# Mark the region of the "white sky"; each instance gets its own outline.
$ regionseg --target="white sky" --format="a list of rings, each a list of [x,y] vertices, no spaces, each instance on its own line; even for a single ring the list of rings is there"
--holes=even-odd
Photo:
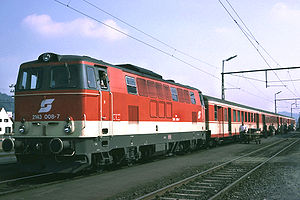
[[[234,55],[239,55],[235,58],[225,63],[225,72],[269,68],[221,5],[218,0],[134,0],[128,1],[122,0],[104,1],[88,0],[93,4],[173,47],[178,51],[169,48],[140,33],[123,23],[80,0],[60,0],[100,21],[129,35],[121,34],[66,7],[52,0],[2,0],[0,10],[0,41],[1,45],[0,52],[0,92],[9,93],[8,85],[15,83],[19,65],[23,62],[34,60],[41,54],[45,52],[51,52],[62,54],[87,55],[114,64],[129,63],[152,70],[160,74],[166,79],[172,79],[177,82],[199,88],[204,94],[217,97],[221,97],[221,65],[223,60]],[[299,56],[300,48],[300,0],[294,0],[279,1],[273,0],[246,0],[242,1],[234,0],[228,0],[235,9],[259,42],[276,61],[276,63],[271,59],[258,47],[272,68],[283,67],[300,66]],[[274,93],[282,91],[277,98],[293,98],[300,97],[300,81],[284,82],[287,87],[283,87],[280,82],[268,83],[272,85],[281,85],[281,87],[274,87],[266,88],[264,83],[265,77],[264,73],[243,74],[243,76],[259,79],[262,81],[255,81],[229,75],[225,75],[225,88],[242,88],[238,90],[226,90],[226,99],[236,102],[268,110],[274,112]],[[277,76],[272,72],[268,73],[268,81],[279,81],[278,77],[282,80],[293,80],[300,79],[300,70],[277,71]],[[188,65],[132,39],[128,35],[132,36],[182,60]],[[290,111],[291,101],[278,102],[278,111]],[[179,51],[211,64],[209,65],[195,60],[180,54]],[[221,0],[229,10],[226,0]],[[194,69],[191,65],[201,70]]]

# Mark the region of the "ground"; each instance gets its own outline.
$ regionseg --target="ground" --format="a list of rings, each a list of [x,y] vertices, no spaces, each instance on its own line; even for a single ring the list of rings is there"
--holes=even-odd
[[[67,200],[104,199],[133,199],[145,192],[153,190],[162,184],[166,184],[187,176],[193,173],[198,172],[215,164],[226,161],[250,151],[261,147],[279,138],[273,137],[262,140],[262,144],[258,145],[254,143],[248,144],[232,144],[180,156],[169,157],[165,159],[108,172],[62,183],[60,183],[4,196],[1,196],[1,200],[19,200],[23,199],[38,200],[63,199]],[[272,163],[255,175],[250,177],[245,184],[238,186],[237,188],[228,199],[234,198],[239,199],[300,199],[300,195],[298,190],[300,182],[299,178],[300,168],[300,147],[290,149],[289,153],[284,154],[272,161]]]

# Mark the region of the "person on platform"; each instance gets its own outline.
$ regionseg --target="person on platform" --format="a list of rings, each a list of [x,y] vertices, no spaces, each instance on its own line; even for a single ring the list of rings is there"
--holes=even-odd
[[[245,135],[248,130],[246,124],[245,126],[243,121],[241,127],[240,125],[240,129],[239,132],[240,130],[240,135],[241,141],[245,141],[246,137]]]

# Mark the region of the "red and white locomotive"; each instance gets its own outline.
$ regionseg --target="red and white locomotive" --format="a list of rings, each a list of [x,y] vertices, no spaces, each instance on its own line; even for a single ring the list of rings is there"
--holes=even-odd
[[[30,170],[49,171],[76,171],[87,168],[134,161],[150,157],[156,154],[161,154],[187,151],[199,148],[209,142],[216,142],[226,139],[233,139],[239,136],[239,126],[243,121],[254,128],[263,128],[267,123],[267,117],[276,118],[277,127],[283,123],[290,124],[294,123],[294,119],[207,96],[204,97],[199,89],[176,83],[171,80],[164,80],[160,75],[146,69],[128,64],[122,65],[113,65],[85,56],[61,55],[46,53],[39,56],[38,60],[25,63],[21,65],[15,90],[15,133],[12,139],[6,139],[2,144],[4,151],[10,151],[14,149],[17,159],[24,167],[29,166]]]

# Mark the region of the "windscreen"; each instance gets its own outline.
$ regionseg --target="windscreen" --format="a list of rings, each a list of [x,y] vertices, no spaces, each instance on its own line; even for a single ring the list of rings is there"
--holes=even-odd
[[[38,89],[41,87],[42,83],[42,72],[41,68],[25,68],[27,69],[22,69],[20,73],[18,82],[17,89],[22,90],[33,90]]]
[[[44,67],[22,68],[20,71],[18,79],[16,88],[18,91],[27,90],[49,89],[64,88],[73,88],[78,86],[79,82],[79,70],[78,66],[60,65],[62,66],[54,66],[50,67],[48,66]]]
[[[78,82],[78,68],[74,66],[69,66],[65,65],[67,66],[62,66],[52,67],[50,71],[50,88],[65,88],[76,87]]]

